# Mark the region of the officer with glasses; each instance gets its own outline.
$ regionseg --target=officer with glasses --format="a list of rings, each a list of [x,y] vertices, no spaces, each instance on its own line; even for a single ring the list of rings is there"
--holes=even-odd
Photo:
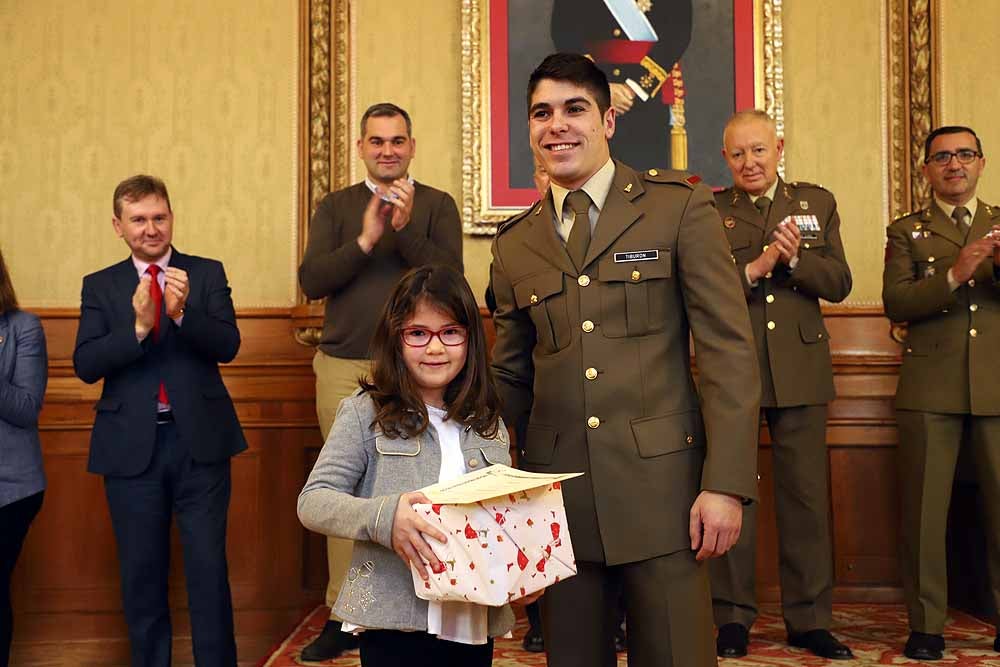
[[[903,653],[915,660],[940,660],[946,643],[942,635],[947,617],[946,526],[953,480],[960,446],[970,446],[984,499],[990,580],[994,601],[1000,609],[1000,388],[997,350],[1000,345],[1000,210],[976,198],[976,185],[986,163],[979,138],[971,128],[947,125],[931,132],[926,141],[923,173],[934,193],[930,207],[901,217],[889,226],[883,289],[884,308],[890,320],[909,323],[896,397],[902,528],[901,570],[911,632]],[[992,647],[1000,653],[1000,636]]]

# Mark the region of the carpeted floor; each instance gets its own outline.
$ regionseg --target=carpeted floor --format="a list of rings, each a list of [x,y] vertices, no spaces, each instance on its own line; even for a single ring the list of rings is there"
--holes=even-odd
[[[851,647],[858,659],[850,662],[825,661],[801,650],[789,648],[785,643],[784,625],[776,609],[767,609],[753,629],[749,657],[737,660],[720,660],[719,667],[812,667],[822,665],[920,665],[925,663],[906,659],[901,652],[908,633],[905,610],[900,605],[836,605],[834,612],[834,633]],[[943,660],[932,664],[950,667],[1000,667],[1000,655],[992,650],[994,635],[993,627],[963,613],[954,612],[945,633],[947,647]],[[327,617],[327,607],[318,607],[309,614],[274,651],[259,662],[259,667],[290,667],[302,664],[297,661],[298,653],[321,631]],[[515,640],[497,640],[494,661],[494,667],[545,666],[545,654],[531,654],[520,649],[520,640],[526,630],[526,622],[522,618],[514,632]],[[359,663],[358,653],[354,651],[333,661],[322,663],[328,667],[357,667]],[[619,666],[625,667],[627,661],[623,653],[619,655]]]

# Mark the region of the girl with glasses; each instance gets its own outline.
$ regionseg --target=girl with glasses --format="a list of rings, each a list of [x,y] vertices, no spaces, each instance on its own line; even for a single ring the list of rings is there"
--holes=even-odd
[[[492,665],[493,637],[506,635],[515,622],[509,606],[490,608],[470,603],[424,601],[415,596],[410,564],[426,579],[428,570],[448,567],[437,559],[427,541],[448,542],[444,534],[412,509],[412,504],[429,502],[419,489],[495,463],[510,465],[508,436],[500,416],[498,396],[487,363],[485,337],[477,304],[464,276],[451,268],[431,266],[416,269],[404,276],[387,301],[373,337],[371,377],[361,379],[358,391],[341,403],[334,425],[298,501],[299,520],[312,531],[356,540],[351,567],[333,611],[344,620],[343,630],[359,634],[362,667],[462,664],[478,667]]]

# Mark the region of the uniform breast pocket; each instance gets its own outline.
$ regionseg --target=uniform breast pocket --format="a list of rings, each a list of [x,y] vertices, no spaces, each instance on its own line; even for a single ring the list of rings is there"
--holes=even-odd
[[[516,304],[519,309],[526,309],[529,313],[536,330],[538,342],[545,352],[552,353],[562,349],[569,345],[570,335],[568,308],[564,285],[564,274],[560,271],[556,270],[537,273],[520,280],[513,285]]]
[[[800,248],[805,251],[823,251],[826,246],[826,241],[822,233],[816,232],[800,232],[801,236],[800,243]]]
[[[659,249],[655,260],[616,262],[614,256],[602,260],[598,269],[601,293],[601,330],[605,336],[613,338],[645,335],[661,331],[667,323],[666,305],[672,270],[670,249]]]

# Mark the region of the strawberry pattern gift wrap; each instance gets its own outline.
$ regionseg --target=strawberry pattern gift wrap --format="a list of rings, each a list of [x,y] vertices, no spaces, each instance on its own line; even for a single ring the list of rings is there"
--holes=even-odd
[[[544,588],[576,574],[576,566],[562,498],[561,482],[577,474],[547,475],[520,471],[498,464],[443,484],[434,485],[422,490],[434,504],[416,504],[412,508],[449,537],[446,545],[432,539],[426,540],[442,564],[426,581],[411,567],[416,596],[426,600],[471,602],[491,606],[500,606]]]

